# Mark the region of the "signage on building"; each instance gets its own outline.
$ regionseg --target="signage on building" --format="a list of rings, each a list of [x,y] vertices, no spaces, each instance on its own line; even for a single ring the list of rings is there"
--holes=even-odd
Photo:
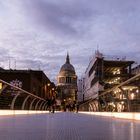
[[[23,85],[22,83],[23,82],[17,79],[15,80],[13,80],[9,83],[12,85],[17,87],[22,88],[22,84]],[[12,90],[17,90],[15,88],[11,87]]]

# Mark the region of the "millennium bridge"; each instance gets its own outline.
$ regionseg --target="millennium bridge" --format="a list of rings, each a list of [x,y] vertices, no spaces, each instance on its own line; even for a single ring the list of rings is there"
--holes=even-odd
[[[2,80],[0,80],[1,85],[0,86],[0,139],[3,140],[64,140],[123,140],[140,140],[140,134],[139,132],[140,128],[140,112],[133,112],[132,109],[133,104],[123,89],[122,86],[132,83],[140,79],[140,73],[126,81],[104,92],[97,97],[91,99],[80,104],[80,108],[79,113],[73,112],[67,112],[57,111],[54,113],[50,113],[47,109],[47,101],[43,98],[28,92],[18,87],[12,85]],[[108,106],[108,96],[113,102],[117,102],[116,96],[113,96],[112,91],[117,88],[121,90],[123,94],[126,98],[125,101],[127,108],[127,112],[119,112],[115,110],[111,111],[107,110]],[[106,107],[102,108],[103,105],[98,104],[99,106],[98,108],[96,102],[99,102],[99,98],[103,100],[105,106]],[[12,94],[10,89],[14,89],[16,92]],[[138,100],[134,102],[138,104]]]

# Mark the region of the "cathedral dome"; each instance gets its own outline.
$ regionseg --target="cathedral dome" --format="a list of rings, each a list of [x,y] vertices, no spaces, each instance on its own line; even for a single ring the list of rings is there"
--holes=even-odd
[[[58,94],[59,99],[63,101],[65,100],[66,102],[64,103],[69,103],[74,102],[77,98],[77,76],[74,68],[72,64],[70,64],[70,61],[69,54],[67,54],[65,65],[64,63],[61,68],[57,77],[57,86],[59,91]]]
[[[68,73],[75,74],[75,70],[72,64],[70,64],[70,61],[68,53],[67,55],[65,64],[63,64],[60,70],[60,73]]]

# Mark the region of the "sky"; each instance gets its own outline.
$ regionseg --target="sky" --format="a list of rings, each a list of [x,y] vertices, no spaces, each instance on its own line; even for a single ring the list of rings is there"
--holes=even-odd
[[[65,59],[68,51],[70,56],[71,62],[75,68],[77,74],[79,78],[83,75],[88,65],[90,59],[94,54],[97,49],[101,52],[106,55],[113,56],[125,56],[129,60],[134,60],[138,65],[140,62],[140,0],[0,0],[0,67],[6,68],[19,69],[30,69],[43,70],[51,80],[55,81],[61,67],[65,63]]]

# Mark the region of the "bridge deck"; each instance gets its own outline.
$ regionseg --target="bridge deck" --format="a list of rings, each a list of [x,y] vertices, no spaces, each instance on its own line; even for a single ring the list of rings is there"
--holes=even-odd
[[[139,140],[140,138],[140,132],[139,134],[140,126],[140,122],[133,122],[128,120],[112,119],[104,117],[94,116],[84,114],[68,113],[56,113],[54,114],[45,114],[29,115],[7,116],[0,116],[0,140]]]

